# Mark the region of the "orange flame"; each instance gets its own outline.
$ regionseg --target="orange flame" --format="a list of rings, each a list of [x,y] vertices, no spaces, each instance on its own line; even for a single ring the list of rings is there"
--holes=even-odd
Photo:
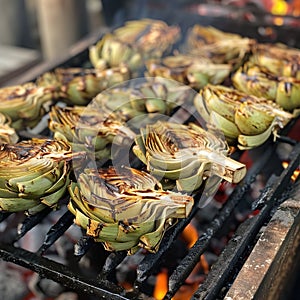
[[[293,173],[291,177],[292,180],[295,181],[296,181],[296,180],[300,173],[300,168],[298,167]],[[286,169],[288,167],[289,163],[287,161],[283,161],[282,164],[283,168]]]
[[[189,276],[186,281],[177,292],[172,299],[173,300],[190,299],[194,293],[197,289],[201,281],[203,281],[203,273],[206,274],[209,272],[209,265],[204,256],[202,254],[199,261]],[[155,299],[159,300],[163,299],[166,294],[168,290],[168,272],[166,269],[162,269],[162,271],[157,275],[156,282],[154,289],[153,296]],[[191,248],[199,238],[199,235],[196,228],[190,222],[185,228],[182,232],[181,235],[182,240],[184,241],[188,248]],[[199,276],[199,272],[201,269],[202,275]]]
[[[199,235],[195,227],[190,223],[185,227],[185,228],[182,233],[181,236],[187,245],[188,248],[191,248],[199,238]],[[201,268],[206,275],[209,271],[209,265],[206,260],[204,256],[205,255],[201,255],[199,263],[197,264],[191,274],[192,275],[193,275],[199,271]]]
[[[288,13],[289,9],[289,5],[283,0],[273,0],[273,4],[271,8],[271,13],[275,15],[285,15]],[[278,17],[274,18],[274,24],[278,26],[282,26],[284,23],[284,19],[280,17]]]
[[[300,14],[300,0],[294,0],[292,3],[291,8],[292,6],[292,14],[295,16],[299,16]]]
[[[156,283],[154,289],[153,295],[155,299],[160,300],[162,300],[166,294],[168,290],[168,273],[167,269],[163,269],[157,276],[156,279]]]
[[[274,0],[271,9],[271,13],[275,15],[285,15],[287,14],[289,9],[289,5],[283,0]]]
[[[182,235],[181,235],[183,239],[186,243],[188,248],[191,248],[195,243],[198,239],[199,236],[197,231],[195,227],[191,224],[189,223],[182,232]]]

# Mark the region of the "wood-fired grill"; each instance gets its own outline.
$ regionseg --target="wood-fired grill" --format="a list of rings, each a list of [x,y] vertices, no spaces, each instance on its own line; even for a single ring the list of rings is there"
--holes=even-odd
[[[242,182],[236,185],[210,222],[203,227],[196,242],[170,271],[168,290],[163,299],[171,299],[182,286],[207,249],[211,246],[212,240],[220,235],[229,224],[237,209],[249,199],[248,215],[231,237],[204,280],[194,291],[192,299],[230,299],[240,289],[241,297],[246,295],[239,283],[235,286],[235,280],[252,251],[258,244],[267,227],[277,222],[286,224],[286,235],[283,236],[284,242],[277,247],[272,261],[265,264],[261,277],[250,278],[253,290],[249,295],[259,298],[263,293],[265,299],[279,299],[289,288],[286,274],[293,271],[293,260],[297,258],[296,251],[299,247],[299,220],[300,200],[297,194],[299,190],[299,179],[291,178],[299,169],[300,156],[299,135],[299,122],[296,118],[280,132],[280,136],[275,143],[271,140],[256,149],[236,152],[236,158],[249,162],[247,175]],[[165,234],[158,252],[154,254],[147,254],[138,265],[133,290],[127,291],[116,284],[115,274],[117,266],[126,258],[126,252],[109,253],[86,236],[82,236],[75,244],[72,256],[73,266],[66,265],[45,257],[51,246],[73,226],[73,215],[67,211],[49,229],[38,251],[28,251],[19,246],[18,242],[32,229],[43,221],[53,211],[46,209],[36,215],[22,219],[13,237],[6,239],[3,231],[0,246],[0,257],[4,260],[24,267],[38,273],[41,277],[52,279],[68,289],[93,296],[97,299],[151,299],[147,280],[152,276],[157,274],[157,270],[167,261],[171,252],[176,251],[175,242],[183,230],[199,212],[200,208],[196,204],[188,218],[181,220]],[[97,40],[98,36],[94,36],[81,42],[69,53],[69,57],[55,63],[41,65],[15,80],[26,81],[36,78],[39,74],[58,66],[63,67],[84,65],[88,58],[88,46]],[[99,259],[95,260],[98,274],[92,278],[81,272],[75,267],[80,260],[91,252],[94,247],[98,251]],[[253,190],[262,176],[266,179],[258,195],[253,196]],[[0,221],[14,220],[14,214],[0,213]],[[266,287],[273,281],[272,292],[266,293]],[[286,219],[282,221],[279,217],[286,213]]]

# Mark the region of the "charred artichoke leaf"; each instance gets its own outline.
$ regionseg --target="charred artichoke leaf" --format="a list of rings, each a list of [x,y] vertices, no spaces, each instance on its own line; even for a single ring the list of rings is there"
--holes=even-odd
[[[72,153],[70,145],[65,142],[46,139],[31,139],[33,140],[24,141],[14,144],[5,144],[0,147],[0,210],[3,211],[13,212],[24,211],[29,214],[38,212],[47,206],[56,208],[60,199],[65,193],[69,180],[69,175],[71,171],[71,164],[73,160],[82,159],[85,157],[84,153]]]
[[[150,78],[146,81],[139,81],[127,87],[113,88],[105,91],[96,96],[90,105],[92,108],[100,110],[105,109],[117,113],[121,113],[125,118],[129,125],[135,128],[140,128],[142,123],[146,124],[152,122],[152,124],[156,116],[169,115],[175,107],[182,105],[184,103],[192,103],[194,95],[191,91],[190,87],[181,84],[175,81],[156,77],[158,78]]]
[[[0,114],[0,144],[6,144],[13,143],[17,143],[17,142],[19,138],[14,128],[11,127],[11,121],[9,117],[1,113]]]
[[[39,77],[36,82],[40,86],[46,87],[49,86],[56,86],[58,91],[57,96],[58,99],[62,99],[69,104],[78,105],[86,105],[99,93],[112,86],[123,82],[131,78],[130,73],[128,68],[124,66],[122,67],[117,66],[117,67],[100,70],[84,68],[57,68],[52,72],[48,72]]]
[[[146,59],[155,58],[159,58],[168,51],[177,40],[179,38],[180,32],[179,28],[175,26],[169,26],[165,23],[159,20],[144,19],[136,21],[129,21],[123,26],[118,28],[111,33],[107,34],[95,45],[90,47],[89,53],[91,62],[95,68],[101,69],[108,66],[113,67],[122,65],[126,65],[132,72],[136,72],[138,69],[142,68]]]
[[[19,130],[28,127],[32,128],[37,124],[46,113],[56,97],[57,92],[57,88],[53,86],[44,87],[40,87],[33,83],[28,83],[21,85],[11,86],[0,88],[0,112],[6,116],[11,120],[11,125],[14,129]]]
[[[233,74],[232,79],[234,87],[244,92],[258,97],[262,97],[273,101],[280,105],[284,110],[291,111],[300,107],[300,80],[292,77],[279,77],[269,72],[266,68],[255,65],[250,62],[241,67]]]
[[[176,180],[178,190],[192,191],[198,189],[204,180],[213,175],[216,175],[230,182],[239,182],[244,176],[246,172],[245,165],[233,160],[227,156],[229,151],[228,145],[221,136],[217,136],[217,130],[213,129],[210,131],[205,130],[193,123],[186,125],[168,122],[164,122],[158,121],[157,123],[148,125],[145,129],[141,128],[141,134],[136,139],[136,144],[133,148],[134,154],[147,164],[147,170],[160,177]],[[188,181],[192,177],[191,182],[195,182],[195,186],[186,183],[183,188],[183,182]],[[195,174],[198,179],[195,181]]]
[[[175,222],[177,218],[184,218],[188,216],[193,205],[193,198],[182,193],[163,190],[160,183],[151,175],[145,172],[126,167],[115,168],[111,167],[107,169],[86,169],[79,176],[77,182],[72,182],[69,186],[69,190],[71,198],[67,208],[75,215],[75,223],[85,229],[88,235],[92,236],[95,240],[104,243],[105,248],[110,251],[116,251],[127,250],[130,255],[140,248],[144,248],[151,252],[156,252],[159,246],[160,241],[164,233],[169,226]]]
[[[199,113],[205,117],[205,121],[216,125],[224,134],[228,142],[233,145],[237,145],[241,149],[247,149],[258,146],[264,143],[272,133],[276,137],[278,130],[286,125],[294,116],[294,115],[285,111],[278,105],[272,101],[250,95],[229,87],[221,86],[208,85],[201,90],[194,100],[195,106]],[[247,144],[246,140],[253,141]]]
[[[146,75],[151,76],[160,76],[166,78],[175,80],[184,84],[186,84],[196,89],[200,89],[209,83],[215,84],[219,84],[223,82],[227,78],[228,78],[232,67],[228,64],[216,64],[209,60],[204,58],[195,57],[181,54],[177,54],[179,55],[165,57],[159,60],[157,59],[153,59],[146,62],[147,71]]]
[[[252,54],[250,58],[250,61],[258,65],[266,68],[273,74],[277,76],[292,77],[300,80],[300,63],[299,65],[300,57],[300,50],[295,48],[290,47],[281,45],[261,44],[257,44],[252,50]]]
[[[224,32],[218,29],[211,26],[205,27],[197,24],[192,27],[187,36],[185,50],[188,53],[193,54],[204,57],[209,58],[212,62],[220,64],[225,64],[229,63],[233,65],[239,65],[243,62],[245,57],[250,51],[252,47],[255,43],[255,40],[243,37],[237,34],[230,33]]]
[[[65,107],[53,106],[49,114],[50,118],[49,123],[49,127],[55,134],[55,138],[65,140],[72,146],[73,151],[85,151],[94,154],[97,159],[111,158],[111,145],[121,148],[132,143],[135,137],[135,133],[128,128],[125,123],[125,117],[120,113],[116,112],[114,113],[108,110],[102,109],[94,109],[90,107],[85,108],[81,106],[69,107]],[[113,149],[117,151],[117,147]]]

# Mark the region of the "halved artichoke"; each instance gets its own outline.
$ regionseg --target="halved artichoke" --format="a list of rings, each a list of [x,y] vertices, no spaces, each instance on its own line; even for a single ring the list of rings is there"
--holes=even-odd
[[[191,54],[204,57],[209,58],[212,62],[220,64],[225,64],[229,63],[235,65],[240,65],[243,61],[246,54],[250,51],[252,46],[255,44],[255,40],[247,38],[241,37],[240,35],[231,33],[224,32],[215,28],[210,26],[206,27],[197,24],[192,27],[188,34],[186,42],[186,51]]]
[[[176,181],[178,190],[189,191],[193,191],[199,188],[203,182],[210,177],[217,176],[220,180],[224,179],[230,182],[238,183],[243,178],[246,172],[246,166],[228,157],[227,157],[229,150],[227,143],[221,138],[220,133],[213,129],[207,131],[192,123],[188,125],[158,121],[158,122],[141,129],[141,133],[136,139],[136,144],[133,148],[134,154],[147,166],[147,170],[152,174],[161,178],[165,178]]]
[[[194,96],[194,92],[190,87],[180,84],[176,81],[157,77],[158,78],[147,78],[148,81],[140,80],[133,81],[129,86],[125,86],[118,88],[109,89],[101,93],[95,97],[90,105],[91,107],[99,110],[106,109],[109,111],[122,113],[129,122],[131,126],[139,129],[144,124],[152,122],[157,116],[168,115],[172,112],[172,109],[185,103],[192,102]]]
[[[290,77],[279,77],[269,72],[266,68],[255,65],[250,62],[248,62],[238,69],[232,76],[232,80],[234,87],[246,93],[254,95],[254,96],[261,97],[275,101],[279,105],[284,109],[290,111],[300,107],[300,80]]]
[[[231,66],[228,64],[217,64],[213,63],[207,59],[184,55],[179,54],[179,55],[165,57],[160,60],[151,60],[147,61],[146,65],[147,69],[147,75],[154,76],[160,76],[166,78],[175,80],[184,84],[186,84],[196,89],[200,89],[209,83],[215,84],[219,84],[223,82],[227,78],[228,78],[231,71]]]
[[[264,143],[272,134],[276,137],[278,129],[284,127],[294,116],[289,113],[284,111],[280,106],[273,102],[262,98],[258,98],[228,87],[220,86],[206,85],[194,99],[194,104],[200,115],[204,118],[206,122],[211,122],[222,130],[227,140],[230,144],[237,145],[241,149],[248,149],[256,147]]]
[[[160,58],[165,52],[169,50],[179,37],[180,31],[178,27],[168,25],[162,21],[159,20],[143,19],[142,20],[130,21],[126,22],[124,26],[118,28],[110,34],[106,34],[97,44],[91,47],[89,53],[91,62],[95,68],[102,69],[108,66],[113,67],[122,65],[126,65],[133,73],[144,66],[144,60],[151,58]]]
[[[47,112],[53,100],[57,95],[57,88],[53,86],[44,87],[40,87],[33,83],[27,83],[22,85],[12,86],[0,88],[0,112],[7,116],[11,119],[11,126],[17,130],[23,129],[27,127],[31,128],[35,126]]]
[[[28,214],[35,214],[48,206],[53,208],[57,207],[59,199],[65,194],[69,181],[72,160],[86,157],[81,153],[72,153],[71,149],[69,144],[62,141],[58,141],[45,139],[31,139],[33,140],[23,141],[16,144],[5,144],[0,147],[0,211],[9,212],[15,212],[24,211]]]
[[[55,134],[55,138],[66,140],[72,147],[73,151],[85,151],[94,155],[96,159],[112,158],[111,147],[114,143],[114,155],[117,155],[117,147],[120,149],[126,145],[131,145],[136,135],[125,125],[124,118],[120,113],[114,113],[103,108],[101,109],[93,109],[90,107],[85,108],[80,106],[62,108],[58,106],[53,106],[49,114],[50,118],[49,123],[49,127]]]
[[[11,122],[11,121],[8,117],[1,113],[0,114],[0,144],[15,143],[17,142],[19,138],[17,134],[16,133],[15,129],[10,126]]]
[[[69,104],[82,105],[88,104],[97,94],[110,87],[130,79],[130,73],[127,67],[123,66],[124,67],[118,67],[106,69],[100,71],[95,69],[81,68],[57,68],[52,72],[48,72],[39,77],[36,82],[40,86],[46,87],[49,86],[56,86],[58,91],[57,97],[66,100]]]
[[[300,80],[300,50],[283,45],[258,44],[252,49],[253,53],[250,59],[253,63],[261,66],[266,68],[273,74],[277,76],[292,77]]]
[[[151,252],[156,252],[166,229],[175,222],[177,218],[184,218],[188,216],[193,205],[193,198],[184,194],[163,190],[159,182],[152,176],[145,172],[126,167],[121,167],[117,169],[111,167],[107,169],[86,169],[79,175],[77,183],[72,182],[69,188],[71,198],[67,208],[75,215],[75,223],[86,230],[87,235],[91,236],[97,241],[103,243],[106,250],[113,251],[127,250],[128,254],[132,254],[140,248],[144,248]]]

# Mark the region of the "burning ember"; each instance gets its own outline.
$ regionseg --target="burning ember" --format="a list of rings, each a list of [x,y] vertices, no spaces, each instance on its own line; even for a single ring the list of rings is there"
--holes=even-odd
[[[300,165],[294,172],[292,176],[291,175],[291,179],[293,180],[294,183],[296,181],[300,173]],[[282,164],[283,168],[286,169],[288,167],[289,163],[288,161],[283,161]]]
[[[271,9],[271,13],[275,15],[285,15],[288,13],[289,9],[289,5],[283,0],[274,0]],[[284,19],[280,17],[276,17],[278,18],[274,18],[274,24],[278,26],[279,26],[283,25],[284,21]]]
[[[203,4],[195,4],[190,6],[188,10],[199,15],[215,17],[224,17],[249,21],[249,23],[257,23],[266,22],[266,26],[260,26],[259,31],[264,29],[268,31],[272,29],[270,26],[274,25],[277,26],[290,25],[293,27],[299,26],[299,21],[294,18],[300,16],[300,1],[298,0],[291,1],[279,0],[264,0],[260,1],[256,0],[222,0],[218,1],[208,0]]]
[[[154,290],[154,297],[155,299],[160,300],[164,297],[168,290],[168,270],[164,268],[157,276],[156,279],[156,284]]]
[[[289,10],[289,6],[287,2],[283,0],[273,0],[273,3],[270,10],[272,14],[277,15],[285,15],[287,14]]]

